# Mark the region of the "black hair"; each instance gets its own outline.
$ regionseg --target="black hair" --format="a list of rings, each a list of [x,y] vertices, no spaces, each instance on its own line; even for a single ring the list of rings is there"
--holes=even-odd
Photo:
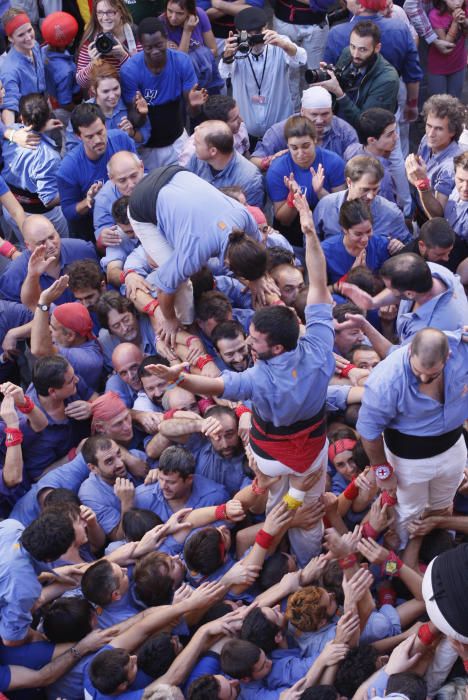
[[[108,316],[111,310],[115,310],[121,314],[129,312],[136,316],[136,309],[131,301],[116,291],[106,291],[101,297],[96,305],[95,311],[97,315],[99,324],[103,328],[108,329]]]
[[[43,617],[43,630],[47,638],[54,644],[76,642],[80,640],[92,631],[92,625],[91,620],[94,609],[91,603],[83,598],[75,597],[63,597],[55,600],[48,606]]]
[[[255,608],[248,613],[243,622],[240,633],[240,639],[254,643],[259,647],[267,654],[268,654],[278,647],[275,637],[281,630],[280,626],[268,620],[261,608]]]
[[[112,445],[112,440],[104,435],[95,435],[86,439],[86,440],[83,444],[82,451],[82,455],[87,465],[88,464],[97,465],[97,452],[110,449]]]
[[[218,120],[227,122],[229,117],[229,113],[236,107],[236,103],[235,99],[227,95],[220,95],[210,95],[202,108],[202,114],[205,120]]]
[[[211,335],[211,340],[214,346],[218,348],[217,343],[221,340],[226,339],[235,340],[240,334],[244,339],[246,335],[243,327],[237,320],[227,320],[220,323],[215,327]]]
[[[130,656],[126,650],[117,648],[103,650],[94,657],[89,666],[89,676],[92,684],[97,690],[106,695],[113,695],[119,686],[127,681],[127,666],[129,662]]]
[[[90,566],[83,575],[81,582],[81,589],[86,599],[99,606],[104,607],[110,604],[112,600],[112,594],[118,589],[118,585],[111,562],[105,559],[101,559]]]
[[[390,675],[387,682],[386,694],[398,693],[404,695],[410,700],[425,700],[427,693],[427,684],[424,678],[412,672],[401,672]]]
[[[346,303],[334,305],[332,312],[333,317],[338,323],[342,323],[346,321],[346,314],[356,314],[365,315],[364,313],[358,306],[351,302],[344,302]]]
[[[184,548],[184,559],[189,569],[205,576],[209,576],[215,572],[223,563],[224,559],[220,550],[220,544],[222,536],[217,528],[213,527],[207,527],[198,530],[185,541]]]
[[[155,680],[167,672],[176,656],[170,633],[162,632],[148,639],[139,650],[137,656],[138,664],[138,668]]]
[[[267,270],[270,271],[275,267],[281,264],[288,264],[295,265],[295,256],[293,252],[283,247],[278,245],[267,248]]]
[[[180,475],[184,480],[195,473],[195,459],[192,453],[183,447],[181,446],[170,446],[163,451],[160,457],[158,468],[164,474],[176,473]]]
[[[346,200],[341,206],[339,214],[339,224],[345,230],[357,225],[365,221],[373,222],[372,215],[368,204],[360,199],[354,199],[350,200]]]
[[[162,524],[161,518],[152,511],[148,509],[132,508],[124,513],[122,520],[122,527],[126,540],[130,542],[137,542],[141,540],[145,533],[158,525]]]
[[[230,639],[223,646],[220,659],[223,672],[236,679],[249,678],[251,675],[253,666],[258,662],[261,654],[261,649],[251,642],[238,639]]]
[[[229,267],[235,276],[247,279],[252,281],[257,280],[263,276],[266,270],[267,258],[266,250],[259,242],[248,236],[242,230],[234,231],[230,234],[226,251],[229,262]]]
[[[135,568],[134,577],[135,591],[142,602],[148,607],[170,604],[173,598],[174,584],[169,572],[169,557],[166,553],[160,552],[150,552],[137,561]]]
[[[33,366],[32,379],[33,385],[39,396],[47,397],[49,394],[49,389],[61,389],[65,381],[65,373],[69,370],[71,366],[65,358],[58,354],[51,356],[45,356],[37,359]]]
[[[214,675],[205,674],[193,681],[190,685],[188,691],[188,700],[219,700],[219,694],[220,688],[218,680],[216,679]]]
[[[161,364],[165,366],[170,366],[169,361],[158,353],[152,355],[146,356],[141,363],[138,369],[138,378],[153,376],[151,372],[146,369],[148,365],[157,364]]]
[[[418,240],[422,241],[429,248],[439,247],[445,249],[453,246],[456,239],[456,235],[451,225],[445,218],[440,217],[436,217],[425,222],[421,227],[419,233]]]
[[[277,345],[283,345],[285,352],[296,349],[299,336],[299,325],[296,314],[290,309],[284,306],[271,306],[257,310],[252,319],[252,323],[257,331],[267,335],[267,341],[270,346]]]
[[[403,253],[385,261],[380,271],[381,276],[389,280],[391,287],[401,292],[408,290],[418,293],[426,293],[431,290],[433,283],[430,267],[422,257],[413,253]]]
[[[44,511],[40,516],[24,529],[20,539],[22,545],[35,560],[42,562],[52,562],[58,559],[66,552],[73,542],[75,538],[75,534],[72,521],[70,517],[64,513],[59,513],[55,511]]]
[[[435,528],[423,537],[419,553],[419,557],[423,563],[428,564],[438,555],[455,547],[454,541],[450,533],[447,530]]]
[[[69,288],[72,290],[89,289],[100,290],[103,280],[105,280],[105,276],[100,266],[96,261],[89,259],[81,259],[73,262],[66,267],[66,273],[69,277]]]
[[[336,690],[333,686],[329,685],[323,684],[308,688],[304,691],[300,697],[300,700],[337,700],[338,694]]]
[[[368,139],[371,137],[378,139],[389,125],[396,123],[396,117],[392,112],[386,109],[376,107],[368,109],[361,113],[357,125],[357,130],[361,144],[367,145]]]
[[[89,127],[99,118],[105,126],[105,122],[106,124],[104,115],[100,107],[96,103],[83,102],[76,106],[72,111],[70,120],[72,125],[73,131],[76,135],[80,136],[79,127]]]
[[[21,97],[19,103],[19,113],[25,126],[30,126],[34,131],[39,132],[44,128],[51,115],[51,113],[47,99],[40,93],[29,93]]]
[[[215,287],[215,281],[214,276],[210,269],[205,265],[201,269],[189,277],[192,283],[194,300],[197,301],[204,292],[212,291]]]
[[[160,20],[155,17],[145,17],[138,25],[138,37],[141,41],[142,34],[150,35],[160,33],[163,37],[167,38],[168,34],[165,24]]]
[[[262,590],[266,590],[279,582],[288,571],[289,566],[287,557],[284,552],[277,551],[267,558],[262,568],[259,578],[257,582]]]
[[[298,137],[296,138],[305,137],[310,137],[315,142],[317,138],[317,132],[314,123],[307,117],[299,115],[294,115],[287,119],[284,126],[284,136],[287,143],[289,138]]]
[[[218,322],[226,321],[232,312],[232,306],[227,296],[221,292],[215,290],[211,290],[203,293],[197,300],[195,304],[195,312],[196,318],[202,321],[206,321],[210,319],[214,319]]]
[[[71,507],[80,508],[81,503],[76,493],[69,489],[65,488],[55,488],[45,495],[42,505],[43,510],[52,508],[59,509],[57,508],[64,509]]]
[[[364,20],[355,24],[353,28],[351,33],[354,33],[361,38],[370,37],[372,38],[374,47],[381,42],[381,32],[379,26],[373,22],[369,20]]]
[[[114,220],[117,224],[126,225],[130,224],[128,217],[129,196],[121,196],[112,203],[111,212],[112,216]]]
[[[349,697],[353,697],[360,685],[366,680],[375,672],[378,653],[375,648],[367,644],[349,650],[344,659],[340,662],[335,679],[335,686],[339,694]]]

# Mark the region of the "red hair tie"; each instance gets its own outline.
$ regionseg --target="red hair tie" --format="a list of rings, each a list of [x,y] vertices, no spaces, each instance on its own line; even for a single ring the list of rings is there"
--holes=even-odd
[[[11,37],[16,30],[20,27],[28,23],[32,23],[29,17],[26,13],[22,13],[15,16],[7,22],[5,23],[4,28],[5,32],[8,37]]]
[[[358,441],[348,438],[344,438],[336,441],[329,446],[328,451],[328,458],[330,462],[333,462],[333,459],[339,454],[345,451],[352,451]]]

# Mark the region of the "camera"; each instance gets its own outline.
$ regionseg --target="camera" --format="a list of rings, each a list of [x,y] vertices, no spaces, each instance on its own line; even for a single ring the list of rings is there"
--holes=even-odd
[[[248,35],[248,31],[242,29],[236,39],[238,45],[236,51],[236,53],[242,54],[242,57],[246,57],[250,52],[252,47],[263,43],[264,39],[263,33],[258,34]]]
[[[111,33],[105,32],[107,33],[101,33],[97,35],[95,40],[94,45],[97,51],[102,55],[106,55],[111,52],[113,47],[117,45],[117,42]]]
[[[342,90],[345,92],[351,89],[356,82],[360,74],[359,70],[351,63],[343,68],[336,68],[331,64],[326,64],[323,68],[315,69],[307,69],[305,72],[305,79],[308,84],[312,85],[316,83],[325,81],[331,79],[327,71],[333,71]]]

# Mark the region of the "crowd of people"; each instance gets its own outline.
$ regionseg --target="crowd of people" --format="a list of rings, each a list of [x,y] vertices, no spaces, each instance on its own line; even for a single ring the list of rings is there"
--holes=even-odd
[[[468,114],[462,99],[467,62],[468,8],[467,0],[406,0],[403,7],[386,0],[280,0],[266,9],[262,0],[84,0],[3,2],[0,68],[1,207],[0,282],[0,698],[39,700],[362,700],[387,697],[403,700],[466,700],[468,689],[468,459]]]

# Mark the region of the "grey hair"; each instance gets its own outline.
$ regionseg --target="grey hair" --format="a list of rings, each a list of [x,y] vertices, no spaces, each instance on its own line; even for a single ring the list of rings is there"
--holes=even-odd
[[[466,700],[467,692],[467,679],[459,677],[454,679],[440,688],[434,696],[434,700]]]

